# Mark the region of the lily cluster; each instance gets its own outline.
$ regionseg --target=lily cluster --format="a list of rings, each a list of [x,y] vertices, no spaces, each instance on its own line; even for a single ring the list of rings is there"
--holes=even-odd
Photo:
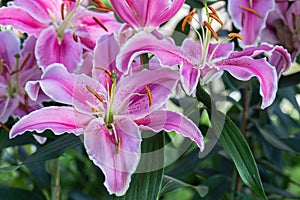
[[[110,194],[124,195],[130,184],[131,176],[135,171],[139,162],[141,153],[141,131],[145,130],[175,132],[189,138],[197,144],[200,150],[204,150],[204,139],[199,129],[192,121],[182,114],[168,109],[166,103],[175,90],[181,89],[188,95],[194,96],[198,84],[205,84],[221,76],[224,70],[239,80],[247,80],[256,76],[260,84],[260,93],[262,97],[262,108],[268,107],[274,101],[280,74],[290,68],[291,61],[289,53],[281,46],[271,46],[265,43],[258,46],[247,46],[241,51],[234,51],[234,45],[230,39],[220,39],[210,24],[214,21],[223,24],[216,11],[205,3],[207,19],[201,23],[202,31],[198,41],[188,38],[184,40],[181,46],[176,45],[172,38],[164,36],[158,28],[177,13],[185,0],[111,0],[112,8],[108,8],[98,0],[94,0],[92,5],[84,6],[80,0],[15,0],[6,7],[0,8],[0,25],[12,27],[29,35],[20,51],[20,41],[11,30],[0,32],[1,47],[0,54],[0,120],[3,127],[9,116],[21,119],[8,131],[11,139],[28,131],[35,131],[39,134],[49,128],[54,134],[60,135],[66,132],[77,135],[84,135],[84,145],[89,157],[105,174],[105,185]],[[247,23],[257,16],[253,9],[229,0],[229,6],[238,5],[246,12],[235,18],[242,18],[242,27],[251,28]],[[42,106],[42,101],[52,101],[60,103],[65,106]],[[192,21],[196,11],[192,11],[185,19],[183,26]],[[124,21],[123,25],[115,19],[113,11]],[[241,35],[233,33],[229,37],[242,39]],[[243,29],[244,38],[253,39],[245,34],[249,31]],[[261,1],[250,1],[252,6]],[[281,59],[281,64],[275,63],[275,59]],[[37,138],[42,143],[45,139]],[[248,14],[256,15],[248,18]]]

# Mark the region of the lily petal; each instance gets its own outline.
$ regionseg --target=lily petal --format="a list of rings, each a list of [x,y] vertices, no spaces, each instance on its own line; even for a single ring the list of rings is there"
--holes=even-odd
[[[68,107],[56,107],[45,107],[38,110],[34,111],[27,115],[21,118],[12,128],[9,135],[10,138],[13,138],[27,131],[35,131],[39,133],[43,132],[47,129],[51,129],[54,133],[54,134],[58,135],[62,134],[66,132],[76,134],[74,135],[79,135],[84,133],[84,129],[93,118],[93,116],[87,115],[77,112],[74,108]]]
[[[88,86],[92,88],[101,94],[106,94],[104,87],[95,80],[83,74],[79,75],[72,74],[68,72],[64,66],[60,64],[53,64],[48,67],[44,73],[40,82],[40,86],[45,94],[54,100],[61,103],[72,105],[74,105],[77,110],[84,112],[90,113],[92,110],[90,105],[95,105],[99,104],[99,100],[91,93],[85,88]]]
[[[119,1],[115,0],[111,0],[112,5],[119,16],[127,23],[134,28],[145,27],[157,27],[163,23],[167,21],[176,14],[183,4],[185,0],[176,0],[172,1],[166,0],[151,0],[141,1],[123,0]]]
[[[265,58],[259,59],[256,60],[250,57],[239,57],[235,58],[231,58],[215,63],[218,70],[225,70],[227,71],[236,78],[240,80],[248,80],[252,77],[256,76],[260,84],[260,93],[263,98],[263,101],[261,107],[263,109],[270,105],[274,100],[276,96],[276,93],[278,85],[278,80],[276,70],[273,66],[268,63]]]
[[[159,60],[162,65],[169,66],[181,65],[186,65],[193,68],[195,59],[189,56],[185,53],[178,47],[176,45],[173,40],[169,38],[165,39],[157,39],[154,35],[143,32],[139,32],[131,38],[122,46],[118,57],[117,58],[117,66],[120,71],[127,73],[130,71],[130,67],[133,60],[138,56],[144,53],[148,53],[149,52],[155,55]]]
[[[63,36],[61,43],[59,42],[57,34],[53,28],[54,27],[49,27],[42,32],[37,41],[35,54],[39,65],[41,67],[45,70],[48,65],[55,63],[62,63],[67,67],[68,71],[73,72],[77,70],[82,63],[82,46],[78,43],[73,40],[73,33],[70,31],[66,31]]]
[[[185,116],[179,113],[173,111],[165,110],[155,110],[145,117],[134,121],[143,129],[147,130],[151,130],[157,132],[164,130],[168,132],[173,131],[177,132],[177,133],[189,138],[197,144],[201,151],[205,150],[204,149],[204,140],[202,135],[200,131],[196,125],[189,119]]]
[[[135,73],[120,80],[120,81],[116,90],[115,97],[114,107],[115,113],[120,113],[128,115],[134,119],[139,118],[146,115],[153,110],[160,108],[164,104],[165,104],[177,82],[179,79],[179,72],[165,68],[162,68],[158,70],[149,71],[145,70],[140,72]]]
[[[275,6],[275,1],[273,0],[265,1],[259,0],[255,1],[251,1],[253,5],[250,5],[250,1],[248,0],[229,0],[228,3],[228,11],[232,17],[233,22],[236,27],[241,30],[241,35],[242,35],[244,39],[240,42],[243,44],[248,45],[254,44],[256,42],[259,35],[262,29],[264,28],[266,20],[268,14]],[[257,12],[260,16],[257,16],[253,13],[245,10],[240,7],[243,6],[247,8],[250,8]]]
[[[15,55],[20,55],[20,41],[14,33],[13,31],[2,31],[4,32],[0,32],[0,60],[3,59],[4,63],[9,67],[14,67],[15,65],[16,60]],[[5,66],[3,69],[5,70]],[[9,70],[13,70],[15,69],[11,69]]]
[[[60,16],[60,8],[59,1],[55,0],[46,0],[48,1],[42,0],[25,0],[27,1],[21,0],[14,0],[13,3],[15,5],[22,8],[32,15],[34,18],[41,22],[46,23],[50,23],[52,20],[49,12],[51,12],[51,14],[56,14],[56,16]]]
[[[19,7],[11,6],[9,7],[4,7],[0,8],[0,25],[4,26],[11,25],[13,28],[29,34],[38,37],[44,28],[48,27],[49,25],[41,22],[36,19],[29,13],[25,10]]]
[[[115,127],[117,137],[119,141],[119,145],[115,140],[114,133],[110,133],[104,125],[102,118],[93,119],[85,130],[84,145],[85,147],[90,159],[94,162],[95,165],[102,169],[105,176],[105,180],[104,184],[108,190],[110,194],[114,194],[118,196],[124,195],[128,188],[131,180],[131,176],[136,169],[140,159],[141,147],[141,137],[136,124],[130,119],[126,117],[117,117]]]

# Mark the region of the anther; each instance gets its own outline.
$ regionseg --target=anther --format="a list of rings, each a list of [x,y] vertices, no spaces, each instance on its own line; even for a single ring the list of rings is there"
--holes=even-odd
[[[121,149],[121,138],[119,137],[117,137],[117,154],[119,154]]]
[[[195,9],[189,13],[184,19],[182,23],[182,27],[181,28],[183,32],[187,23],[190,24],[191,24],[193,18],[196,13]]]
[[[240,6],[240,8],[253,14],[260,18],[263,18],[258,12],[251,8],[246,7],[244,6]]]
[[[145,90],[146,90],[149,101],[149,108],[153,103],[153,99],[151,91],[149,87],[147,86],[145,86]]]
[[[87,90],[91,93],[102,103],[103,102],[103,98],[92,88],[87,85],[86,86]]]
[[[232,39],[235,38],[237,38],[241,40],[243,40],[243,38],[240,34],[236,33],[230,33],[229,32],[228,37]]]
[[[208,7],[213,14],[214,15],[218,16],[216,11],[211,5],[209,6]]]
[[[24,97],[25,111],[28,112],[29,110],[29,100],[27,92],[24,96]]]
[[[97,113],[99,111],[94,107],[92,107],[92,112]]]
[[[213,14],[214,13],[209,13],[209,16],[214,19],[222,26],[223,26],[223,22],[221,20],[218,16]]]
[[[94,68],[102,70],[111,77],[112,75],[112,73],[107,69],[103,67],[97,66]]]
[[[297,29],[296,18],[296,14],[294,13],[292,13],[292,21],[293,29],[296,30]]]
[[[216,33],[208,22],[204,21],[204,26],[207,27],[207,28],[212,34],[214,38],[218,41],[218,37],[217,33]]]
[[[107,8],[105,5],[105,4],[98,0],[93,0],[93,2],[94,2],[101,8],[97,8],[97,6],[95,9],[103,11],[109,11],[107,12],[112,11],[113,13],[114,9],[112,8]]]
[[[77,42],[78,42],[78,37],[75,33],[74,31],[72,36],[74,41]]]
[[[64,3],[62,3],[61,6],[61,17],[63,21],[65,19],[64,12]]]
[[[4,59],[1,59],[0,62],[0,75],[2,75],[3,71],[4,63]]]
[[[95,17],[93,17],[93,20],[107,32],[108,32],[108,30],[100,20]]]

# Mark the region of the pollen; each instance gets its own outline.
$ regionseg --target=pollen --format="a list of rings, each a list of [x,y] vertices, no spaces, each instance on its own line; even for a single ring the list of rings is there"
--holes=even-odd
[[[216,33],[208,22],[204,21],[204,26],[207,27],[207,28],[212,34],[214,38],[218,41],[218,37],[217,33]]]
[[[251,13],[260,18],[263,18],[258,12],[251,8],[249,8],[244,6],[240,6],[240,8]]]
[[[94,89],[87,85],[86,87],[88,91],[94,95],[102,104],[103,100],[103,99]]]
[[[218,16],[216,11],[212,6],[208,6],[208,7],[211,11],[213,14],[214,15]]]
[[[108,32],[108,30],[100,20],[95,17],[93,17],[93,20],[101,27],[107,32]]]
[[[185,29],[185,27],[187,23],[190,24],[191,24],[193,18],[196,13],[195,9],[189,13],[184,19],[182,23],[182,27],[181,28],[183,32]]]
[[[153,103],[153,99],[151,91],[149,87],[147,86],[145,86],[145,90],[146,90],[149,101],[149,105],[150,107]]]
[[[1,59],[0,62],[0,75],[2,75],[3,71],[4,63],[4,59]]]
[[[241,35],[237,33],[229,33],[228,36],[229,38],[234,39],[232,38],[237,38],[241,40],[243,40],[243,39],[242,35]]]

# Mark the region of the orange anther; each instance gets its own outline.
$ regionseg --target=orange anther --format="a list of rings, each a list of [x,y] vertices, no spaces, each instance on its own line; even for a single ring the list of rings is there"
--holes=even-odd
[[[222,26],[223,26],[223,23],[220,18],[212,13],[209,13],[209,16],[214,19]]]
[[[182,27],[181,28],[183,32],[187,23],[191,24],[193,18],[196,13],[196,11],[194,10],[190,12],[184,19],[182,23]]]
[[[204,21],[204,26],[207,27],[207,28],[212,34],[214,38],[218,41],[218,37],[217,33],[216,33],[208,22]]]
[[[260,18],[263,18],[258,12],[251,8],[246,7],[244,6],[240,6],[240,8],[253,14]]]
[[[87,85],[86,88],[89,92],[93,94],[100,102],[103,102],[103,99],[94,89]]]
[[[108,30],[100,20],[95,17],[93,17],[93,20],[107,32],[108,32]]]
[[[229,33],[228,36],[230,38],[237,38],[241,40],[243,40],[243,38],[240,34],[236,33]]]
[[[149,101],[149,105],[150,107],[153,103],[153,99],[151,91],[149,87],[147,86],[145,86],[145,90],[146,90]]]

